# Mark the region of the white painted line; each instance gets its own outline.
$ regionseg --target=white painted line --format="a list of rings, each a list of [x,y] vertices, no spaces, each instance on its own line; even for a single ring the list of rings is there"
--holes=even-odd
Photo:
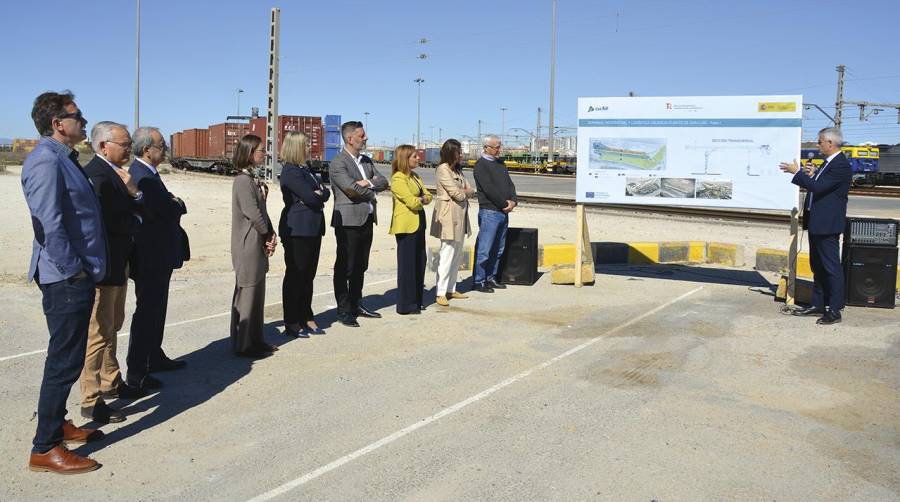
[[[407,427],[333,461],[269,491],[252,498],[248,502],[261,502],[273,499],[307,483],[354,460],[391,443],[427,425],[456,412],[471,404],[481,400],[514,383],[527,377],[532,374],[574,354],[621,330],[626,328],[690,296],[705,288],[701,286],[611,329],[604,333],[558,355],[540,364],[507,379],[479,393],[446,408]]]
[[[166,324],[165,328],[173,327],[232,315],[230,311],[222,313],[215,314],[197,318]],[[43,354],[47,352],[47,349],[43,349],[14,355],[0,357],[0,363],[33,355]],[[376,285],[394,281],[397,279],[388,279],[371,283],[368,285]],[[312,295],[315,297],[333,294],[333,290]],[[264,305],[266,308],[283,303],[280,301]],[[127,336],[131,333],[128,332],[118,334],[119,338]]]

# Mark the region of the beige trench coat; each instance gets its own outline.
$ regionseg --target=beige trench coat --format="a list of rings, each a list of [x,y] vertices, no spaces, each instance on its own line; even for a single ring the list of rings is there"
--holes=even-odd
[[[471,228],[468,215],[468,198],[474,195],[475,191],[467,181],[464,175],[455,171],[447,164],[443,163],[436,168],[436,186],[435,205],[432,218],[430,235],[445,240],[463,241],[467,235],[471,235]]]

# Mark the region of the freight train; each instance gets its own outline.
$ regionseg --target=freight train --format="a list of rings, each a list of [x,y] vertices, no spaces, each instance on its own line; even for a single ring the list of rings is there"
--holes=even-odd
[[[900,146],[883,145],[879,146],[863,145],[844,145],[842,150],[851,165],[854,186],[896,185],[900,185]],[[801,152],[802,165],[811,164],[818,168],[825,162],[816,148],[803,148]]]
[[[236,174],[231,160],[241,136],[252,134],[259,136],[265,144],[267,133],[266,117],[250,117],[249,120],[227,122],[211,125],[203,129],[189,129],[171,134],[170,138],[172,166],[181,169],[203,171],[231,175]],[[341,117],[337,115],[327,115],[323,118],[319,117],[288,115],[278,116],[279,140],[276,151],[280,151],[282,141],[286,132],[299,131],[306,133],[310,140],[310,166],[326,178],[328,162],[340,152],[341,145],[340,134]],[[280,165],[276,163],[276,172]]]

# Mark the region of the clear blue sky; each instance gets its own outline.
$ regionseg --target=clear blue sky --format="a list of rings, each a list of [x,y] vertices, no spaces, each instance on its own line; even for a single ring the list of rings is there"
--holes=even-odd
[[[451,2],[338,0],[315,1],[147,0],[142,1],[142,69],[141,124],[160,126],[165,133],[216,123],[236,112],[236,88],[244,89],[240,104],[245,114],[251,105],[266,109],[268,15],[273,5],[282,8],[280,113],[303,115],[341,114],[345,120],[362,117],[368,110],[370,143],[410,142],[416,126],[416,77],[422,75],[422,139],[443,128],[443,137],[475,134],[478,119],[484,120],[483,133],[500,130],[501,107],[506,107],[506,128],[534,129],[538,105],[546,110],[549,102],[550,0],[462,0]],[[641,96],[718,95],[796,93],[834,113],[837,64],[848,66],[845,97],[857,100],[900,102],[900,3],[895,0],[750,1],[560,0],[556,111],[556,125],[575,126],[577,97],[626,95],[630,90]],[[35,96],[45,90],[71,89],[89,121],[112,120],[133,124],[134,0],[94,0],[87,2],[13,0],[5,3],[0,25],[0,41],[7,57],[0,83],[0,137],[35,137],[29,109]],[[847,140],[900,143],[896,110],[887,110],[860,123],[857,108],[844,110]],[[804,139],[828,122],[816,111],[805,112]]]

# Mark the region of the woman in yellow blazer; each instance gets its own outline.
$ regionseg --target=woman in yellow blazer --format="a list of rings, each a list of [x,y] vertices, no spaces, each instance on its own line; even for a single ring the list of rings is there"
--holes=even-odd
[[[389,233],[395,235],[397,243],[398,277],[398,298],[396,309],[400,315],[419,314],[424,307],[423,302],[424,277],[426,261],[425,238],[426,227],[424,206],[432,202],[432,195],[424,186],[419,176],[412,171],[418,166],[419,159],[415,147],[408,145],[400,145],[395,150],[392,165],[392,175],[390,185],[393,198],[393,206],[392,219]]]

